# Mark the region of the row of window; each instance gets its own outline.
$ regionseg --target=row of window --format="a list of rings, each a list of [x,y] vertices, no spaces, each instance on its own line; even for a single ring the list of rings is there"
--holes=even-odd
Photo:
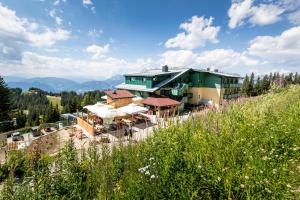
[[[224,78],[223,81],[224,84],[238,84],[238,79],[234,78]]]
[[[141,81],[146,82],[147,78],[143,77],[130,77],[129,80],[132,81]]]

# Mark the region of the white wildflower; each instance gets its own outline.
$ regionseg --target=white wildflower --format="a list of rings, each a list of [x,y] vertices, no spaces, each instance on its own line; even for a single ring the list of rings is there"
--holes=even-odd
[[[265,190],[266,192],[271,193],[271,191],[267,188],[265,188]]]
[[[261,159],[263,160],[267,160],[268,158],[269,157],[265,156]]]
[[[151,177],[149,178],[154,179],[155,177],[155,175],[151,175]]]
[[[247,176],[245,176],[245,179],[249,179],[249,177]]]
[[[240,185],[241,188],[245,188],[245,185],[243,184]]]

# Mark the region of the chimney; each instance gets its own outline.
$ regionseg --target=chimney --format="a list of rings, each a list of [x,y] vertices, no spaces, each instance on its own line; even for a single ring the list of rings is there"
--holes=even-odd
[[[168,65],[164,65],[163,67],[162,65],[162,72],[168,72]]]
[[[115,88],[112,93],[115,94],[117,94],[117,92]]]
[[[214,72],[218,72],[219,70],[218,69],[214,69]]]
[[[210,71],[210,68],[208,66],[207,71]]]

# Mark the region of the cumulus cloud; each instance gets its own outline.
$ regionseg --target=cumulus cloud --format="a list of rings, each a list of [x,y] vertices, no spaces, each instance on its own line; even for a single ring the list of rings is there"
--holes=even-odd
[[[205,46],[207,42],[216,43],[218,42],[217,37],[220,27],[216,27],[212,25],[213,23],[213,18],[211,17],[207,19],[203,17],[193,16],[189,21],[184,23],[180,24],[180,28],[184,30],[185,32],[180,33],[175,37],[168,40],[164,45],[168,48],[175,48],[177,47],[183,49],[194,49],[196,48]]]
[[[212,68],[217,68],[224,71],[237,71],[243,73],[248,73],[251,71],[256,71],[260,73],[267,73],[274,70],[281,71],[299,71],[300,55],[300,26],[294,27],[284,31],[279,35],[275,36],[258,36],[251,40],[247,49],[241,52],[235,51],[232,49],[219,49],[204,51],[197,53],[190,50],[166,51],[161,56],[161,64],[166,64],[173,67],[189,67],[204,68],[208,67]]]
[[[232,29],[236,28],[238,26],[242,25],[244,21],[243,20],[249,16],[251,12],[251,8],[253,1],[254,0],[235,1],[237,0],[233,1],[231,6],[229,10],[228,11],[228,15],[230,19],[229,22],[229,27]]]
[[[110,45],[108,44],[104,45],[103,47],[96,45],[92,45],[86,48],[85,51],[89,53],[93,53],[92,59],[96,59],[103,58],[104,56],[109,50]]]
[[[273,5],[262,4],[257,7],[253,7],[252,10],[252,15],[250,19],[250,22],[255,25],[265,25],[272,24],[279,21],[281,19],[280,15],[284,12],[284,10],[277,6]]]
[[[22,76],[40,77],[51,74],[51,76],[58,77],[66,77],[67,73],[69,77],[94,78],[107,78],[117,74],[129,73],[130,72],[139,71],[148,68],[153,65],[152,59],[138,59],[134,61],[130,62],[124,59],[120,59],[111,57],[108,57],[104,59],[95,61],[93,60],[79,60],[71,58],[62,58],[42,55],[35,53],[27,51],[22,54],[22,60],[18,63],[8,64],[4,65],[0,60],[0,70],[5,74],[14,74],[18,71],[22,72]]]
[[[253,25],[259,25],[261,26],[266,25],[273,24],[281,20],[284,13],[291,10],[291,5],[295,5],[293,3],[299,0],[280,0],[276,2],[270,1],[267,3],[262,3],[258,5],[254,5],[254,0],[233,0],[231,6],[228,11],[229,20],[228,24],[229,28],[233,29],[246,23],[250,23]]]
[[[27,43],[33,46],[39,46],[37,47],[46,46],[50,46],[61,40],[66,40],[70,38],[70,32],[64,29],[60,29],[52,30],[46,27],[40,27],[36,22],[31,22],[25,18],[21,18],[16,15],[15,11],[9,9],[9,8],[5,7],[0,4],[0,39],[4,41],[7,40],[16,42],[20,42]]]
[[[300,10],[298,11],[296,11],[289,14],[288,18],[291,23],[295,25],[300,25]]]
[[[55,9],[53,9],[49,11],[49,16],[53,18],[58,26],[60,26],[61,25],[63,21],[61,17],[57,16],[57,10]]]
[[[294,27],[285,31],[281,34],[277,36],[258,36],[254,38],[254,39],[250,41],[250,46],[248,49],[249,54],[254,55],[263,59],[266,59],[270,62],[287,66],[299,66],[300,60],[300,26]]]
[[[161,55],[162,58],[161,63],[176,67],[191,67],[204,68],[208,67],[212,68],[216,68],[227,71],[230,68],[237,67],[239,71],[248,66],[253,66],[259,64],[259,61],[251,58],[244,53],[240,53],[235,51],[231,49],[214,49],[216,50],[204,51],[200,53],[195,53],[189,50],[167,51]]]
[[[92,0],[83,0],[83,5],[93,5],[93,4]]]

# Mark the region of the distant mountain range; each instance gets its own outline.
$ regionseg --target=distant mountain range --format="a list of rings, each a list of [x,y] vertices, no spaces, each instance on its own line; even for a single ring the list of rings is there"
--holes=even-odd
[[[117,85],[123,82],[124,82],[124,77],[120,75],[117,75],[105,80],[95,81],[93,80],[80,83],[75,81],[63,78],[50,77],[32,78],[26,79],[18,77],[9,76],[3,77],[10,88],[20,88],[25,91],[32,87],[39,88],[45,91],[52,92],[71,91],[82,92],[96,90],[112,89],[113,88]]]

